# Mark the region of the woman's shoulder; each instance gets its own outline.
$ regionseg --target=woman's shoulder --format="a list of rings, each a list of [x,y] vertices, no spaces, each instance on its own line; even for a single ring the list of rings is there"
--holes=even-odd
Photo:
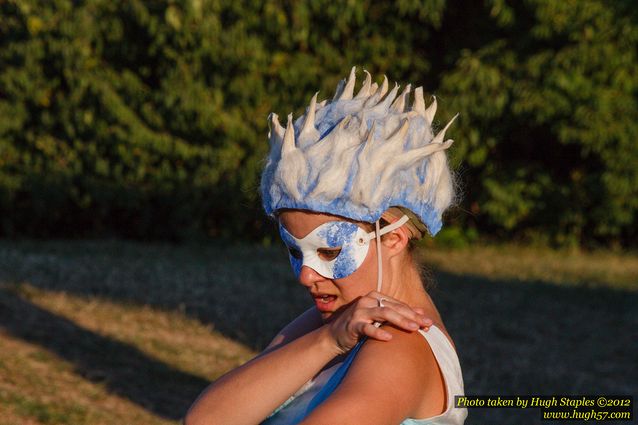
[[[446,411],[446,392],[444,378],[436,357],[428,339],[419,331],[409,332],[391,325],[387,325],[382,328],[393,336],[390,341],[383,341],[368,339],[363,345],[355,361],[360,363],[362,369],[359,373],[371,373],[382,374],[388,386],[400,392],[400,396],[406,403],[404,412],[410,417],[416,417],[421,418],[434,416]],[[353,373],[357,367],[353,362]],[[432,329],[422,332],[432,332]]]
[[[390,341],[382,341],[369,338],[362,344],[343,379],[332,395],[319,406],[308,418],[309,423],[319,423],[327,415],[339,415],[343,423],[399,423],[409,416],[419,418],[435,416],[443,412],[445,405],[445,393],[435,357],[429,348],[427,340],[418,332],[407,332],[387,324],[384,329],[393,335]]]

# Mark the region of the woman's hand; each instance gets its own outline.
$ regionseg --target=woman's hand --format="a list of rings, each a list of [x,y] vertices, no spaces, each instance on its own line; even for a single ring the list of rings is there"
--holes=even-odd
[[[389,297],[376,291],[371,292],[355,301],[336,318],[327,325],[340,353],[345,353],[355,346],[359,339],[364,335],[376,339],[386,341],[392,338],[391,334],[374,325],[374,322],[388,322],[399,328],[412,332],[422,328],[429,328],[433,323],[431,319],[424,316],[424,311],[419,308],[413,308],[404,303]],[[383,297],[383,307],[379,306],[379,301]]]

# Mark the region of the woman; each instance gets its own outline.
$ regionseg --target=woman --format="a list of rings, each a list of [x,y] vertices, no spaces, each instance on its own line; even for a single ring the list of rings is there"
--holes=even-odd
[[[425,290],[412,255],[413,241],[429,233],[434,236],[440,229],[442,212],[453,202],[453,184],[444,152],[453,142],[443,140],[447,125],[435,138],[430,127],[436,110],[436,100],[425,110],[422,88],[417,88],[412,108],[406,108],[409,84],[398,98],[398,85],[389,92],[386,77],[380,88],[368,74],[360,90],[354,96],[355,70],[354,66],[347,81],[342,80],[332,101],[318,103],[315,93],[305,115],[293,122],[290,114],[286,130],[271,113],[270,152],[262,177],[261,192],[266,213],[276,219],[296,277],[314,299],[315,305],[284,328],[260,355],[217,380],[195,401],[186,418],[186,425],[205,424],[461,424],[468,411],[454,407],[454,396],[463,395],[463,381],[457,354],[435,306]]]

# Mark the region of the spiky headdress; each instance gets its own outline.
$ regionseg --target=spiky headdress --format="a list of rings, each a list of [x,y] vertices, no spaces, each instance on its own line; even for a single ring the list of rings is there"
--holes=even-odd
[[[294,121],[289,113],[286,130],[282,127],[275,113],[269,115],[269,131],[270,150],[262,176],[261,189],[263,205],[267,214],[273,216],[276,211],[283,208],[302,209],[333,214],[360,221],[375,222],[390,207],[397,206],[409,209],[426,225],[432,236],[440,230],[442,213],[450,205],[453,195],[453,185],[444,150],[451,146],[452,140],[444,141],[445,132],[456,116],[434,137],[432,130],[432,123],[436,110],[436,99],[425,109],[422,86],[415,89],[415,98],[411,108],[407,106],[411,85],[407,85],[399,96],[397,83],[387,95],[388,81],[385,75],[381,87],[374,83],[368,71],[360,91],[353,96],[356,67],[352,67],[348,80],[341,80],[332,101],[317,102],[318,92],[313,96],[305,114]]]

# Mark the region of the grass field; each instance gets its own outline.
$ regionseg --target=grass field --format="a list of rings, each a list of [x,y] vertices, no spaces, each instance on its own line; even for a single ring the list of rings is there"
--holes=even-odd
[[[251,246],[140,244],[114,241],[74,242],[63,241],[23,242],[0,241],[0,424],[177,424],[190,403],[210,381],[250,358],[267,343],[282,326],[309,306],[309,298],[293,279],[282,249]],[[430,266],[436,285],[431,291],[459,351],[467,394],[638,394],[638,374],[636,370],[638,314],[638,256],[626,254],[562,252],[511,246],[494,246],[453,250],[426,248],[420,252],[424,263]],[[468,424],[541,423],[538,410],[471,409]]]

